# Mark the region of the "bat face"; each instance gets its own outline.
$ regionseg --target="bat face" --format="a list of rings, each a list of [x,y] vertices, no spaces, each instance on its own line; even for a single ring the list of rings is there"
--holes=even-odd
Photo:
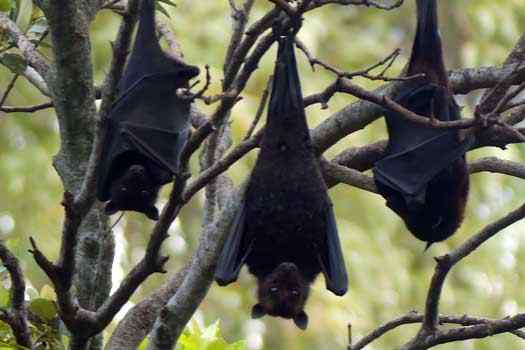
[[[309,284],[302,276],[298,268],[294,263],[284,262],[279,265],[272,273],[258,282],[258,294],[259,302],[252,309],[252,317],[255,318],[261,317],[267,314],[273,316],[278,316],[289,319],[293,319],[297,326],[303,330],[307,327],[308,318],[303,309],[307,299],[309,291]]]
[[[110,192],[111,200],[106,204],[105,211],[107,215],[113,214],[120,210],[130,210],[143,213],[153,220],[158,220],[159,214],[157,209],[154,204],[158,195],[160,187],[155,181],[152,175],[145,166],[134,164],[128,168],[110,184]]]

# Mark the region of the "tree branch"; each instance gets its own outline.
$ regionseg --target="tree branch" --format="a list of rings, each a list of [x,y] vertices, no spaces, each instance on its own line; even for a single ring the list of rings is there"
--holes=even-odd
[[[383,115],[383,108],[373,103],[366,101],[357,101],[337,112],[325,120],[312,131],[312,138],[314,146],[319,154],[325,151],[347,135],[348,135],[363,128]],[[450,72],[449,77],[452,88],[456,94],[465,94],[478,89],[489,88],[498,84],[502,77],[506,76],[514,69],[515,65],[499,67],[487,67],[466,69]],[[394,96],[397,91],[396,83],[389,83],[373,91],[374,94],[380,96]],[[525,72],[519,72],[513,81],[513,84],[519,84],[525,81]],[[305,103],[309,104],[307,96]]]
[[[489,327],[482,326],[477,328],[464,329],[461,331],[450,331],[438,332],[438,311],[442,288],[449,271],[459,262],[464,258],[472,253],[484,243],[498,233],[509,226],[519,221],[525,217],[525,204],[519,208],[511,212],[499,220],[486,226],[483,230],[473,236],[456,249],[451,252],[436,259],[437,264],[428,290],[424,318],[422,326],[417,336],[403,347],[404,350],[415,349],[426,349],[434,345],[460,339],[467,339],[487,336],[486,331]],[[525,326],[525,316],[518,315],[511,319],[503,321],[495,321],[493,326],[499,330],[499,332],[514,330]],[[516,323],[522,324],[516,328]]]
[[[389,332],[403,325],[418,323],[422,323],[425,316],[414,311],[407,313],[407,314],[386,323],[378,327],[362,338],[354,345],[348,347],[348,350],[359,350],[363,349]],[[498,320],[496,320],[465,315],[460,316],[446,315],[439,315],[439,324],[457,324],[465,326],[482,325],[487,324]],[[524,340],[525,338],[525,332],[517,330],[509,332]]]
[[[29,40],[25,36],[15,23],[9,19],[6,14],[0,12],[0,29],[8,34],[16,44],[16,45],[26,60],[41,76],[45,78],[49,70],[49,65],[41,55],[37,52],[34,44]]]
[[[25,292],[26,288],[23,274],[17,258],[11,253],[3,243],[0,243],[0,259],[10,275],[11,281],[10,296],[11,294],[11,310],[3,310],[3,319],[11,328],[15,337],[17,344],[28,349],[32,349],[33,347],[31,336],[31,332],[27,320],[27,311],[25,303]]]
[[[217,260],[238,208],[241,204],[245,186],[244,184],[239,190],[233,192],[226,206],[212,223],[206,227],[200,236],[199,245],[193,256],[189,269],[182,284],[164,307],[156,321],[150,336],[148,350],[164,350],[171,349],[177,341],[185,326],[205,296],[212,282]]]

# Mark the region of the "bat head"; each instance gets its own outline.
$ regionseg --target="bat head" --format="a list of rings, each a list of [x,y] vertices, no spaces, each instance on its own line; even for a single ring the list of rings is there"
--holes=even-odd
[[[308,322],[308,317],[304,310],[304,306],[308,296],[309,290],[309,284],[304,278],[295,263],[285,262],[279,265],[271,274],[259,280],[258,287],[258,295],[259,301],[252,309],[252,318],[260,318],[267,314],[273,316],[279,316],[284,318],[293,319],[295,324],[301,329],[306,329]]]
[[[105,207],[105,214],[111,215],[121,210],[130,210],[143,213],[149,218],[153,220],[158,220],[159,216],[158,210],[154,205],[157,198],[160,187],[155,181],[153,177],[143,165],[134,164],[130,166],[118,177],[110,184],[110,200]]]
[[[415,237],[430,244],[442,241],[448,238],[454,234],[460,226],[463,219],[468,193],[468,175],[464,157],[454,163],[450,168],[443,171],[439,174],[430,182],[425,198],[424,202],[407,203],[406,215],[403,216],[407,227]]]
[[[442,213],[433,213],[428,210],[418,210],[410,213],[407,217],[406,224],[411,233],[417,238],[422,241],[427,242],[428,246],[433,243],[439,242],[445,240],[454,234],[460,225],[460,219],[453,216],[449,217]]]

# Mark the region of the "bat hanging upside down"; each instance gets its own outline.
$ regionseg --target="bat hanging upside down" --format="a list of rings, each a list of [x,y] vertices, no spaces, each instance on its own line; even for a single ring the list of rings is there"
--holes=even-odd
[[[465,153],[472,146],[473,138],[463,138],[457,129],[439,129],[409,121],[397,112],[385,111],[389,139],[385,157],[376,163],[374,169],[374,176],[379,192],[387,200],[387,206],[402,217],[407,227],[418,239],[427,242],[427,246],[450,237],[458,228],[462,222],[468,194],[469,182]],[[436,0],[417,0],[417,10],[418,18],[417,31],[407,72],[408,77],[423,73],[425,77],[403,82],[395,102],[420,115],[436,118],[441,121],[451,121],[461,119],[460,110],[453,97],[444,64],[441,42],[438,31],[437,7]]]
[[[180,172],[180,154],[187,141],[190,131],[189,117],[190,113],[190,101],[179,98],[176,94],[177,88],[188,88],[188,81],[199,74],[199,69],[165,53],[161,48],[155,30],[155,7],[154,0],[142,0],[140,20],[134,46],[119,86],[118,98],[113,105],[107,123],[107,134],[104,145],[102,161],[98,175],[97,198],[106,203],[105,211],[109,216],[120,210],[130,210],[144,213],[148,218],[156,220],[159,216],[155,203],[161,186],[172,181],[173,175]]]
[[[236,280],[243,263],[248,266],[250,271],[258,280],[258,302],[252,309],[252,317],[256,318],[268,315],[293,319],[296,325],[302,329],[307,327],[308,317],[304,309],[311,285],[320,272],[324,273],[327,289],[338,295],[344,295],[347,290],[348,281],[331,202],[314,153],[304,111],[303,100],[294,51],[294,33],[288,33],[280,39],[266,126],[257,161],[250,178],[244,197],[222,251],[215,274],[216,281],[221,285],[226,285]]]

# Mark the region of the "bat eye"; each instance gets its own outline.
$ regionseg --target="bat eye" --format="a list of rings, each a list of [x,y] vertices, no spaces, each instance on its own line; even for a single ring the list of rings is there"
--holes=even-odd
[[[127,190],[127,188],[125,187],[121,187],[121,191],[124,192],[128,191]]]
[[[278,288],[274,287],[272,287],[271,289],[270,287],[270,291],[272,294],[276,294],[278,292]]]
[[[142,190],[141,193],[142,196],[144,197],[148,196],[149,192],[145,190]]]
[[[292,296],[294,297],[298,297],[299,295],[299,291],[295,289],[294,288],[291,292]]]

